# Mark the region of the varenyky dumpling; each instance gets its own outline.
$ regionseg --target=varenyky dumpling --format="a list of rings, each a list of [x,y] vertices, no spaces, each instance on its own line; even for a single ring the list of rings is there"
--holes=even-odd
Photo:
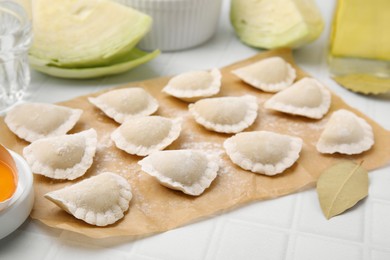
[[[212,181],[216,178],[219,167],[219,156],[196,150],[168,150],[155,152],[154,152],[137,163],[142,166],[142,170],[155,178],[163,185],[169,188],[182,191],[184,193],[190,195],[197,196],[203,193],[205,189],[209,187]]]
[[[374,145],[374,135],[371,127],[364,119],[357,116],[353,113],[343,109],[341,109],[334,112],[327,123],[317,143],[316,148],[321,153],[330,153],[328,154],[338,153],[351,155],[352,154],[358,154],[368,150]]]
[[[286,169],[293,165],[299,157],[303,141],[299,138],[267,131],[255,131],[253,132],[247,132],[239,133],[227,139],[224,143],[224,147],[228,155],[233,162],[235,164],[246,170],[267,175],[275,175],[281,173]]]
[[[65,134],[72,129],[79,119],[82,113],[82,110],[65,107],[52,104],[40,103],[23,103],[12,108],[7,114],[4,120],[10,130],[20,138],[30,142],[32,142],[41,138],[61,135]]]
[[[145,116],[150,115],[157,111],[158,107],[158,103],[156,99],[143,89],[138,87],[133,87],[131,88],[125,88],[113,90],[107,92],[97,97],[92,97],[88,98],[89,101],[105,113],[109,117],[113,119],[118,123],[122,123],[128,118],[136,116]]]
[[[59,190],[53,191],[45,194],[45,197],[75,217],[84,221],[89,224],[99,226],[106,226],[114,223],[123,217],[129,207],[129,203],[132,198],[131,186],[126,179],[117,174],[109,172],[104,172],[89,178],[72,185],[63,188]]]
[[[180,99],[191,102],[203,98],[210,97],[216,94],[220,91],[221,83],[221,74],[218,69],[214,69],[209,72],[207,71],[192,71],[180,74],[176,76],[169,80],[168,84],[164,87],[163,92]]]
[[[328,111],[331,103],[331,95],[328,89],[315,79],[311,78],[303,78],[295,83],[291,86],[277,93],[264,103],[264,108],[271,109],[290,114],[304,116],[309,118],[318,119],[322,118]]]
[[[255,96],[248,95],[238,97],[224,97],[203,99],[189,105],[189,110],[192,114],[196,122],[208,129],[216,132],[225,133],[235,133],[240,132],[253,124],[256,119],[258,112],[258,102]]]
[[[266,92],[277,92],[288,87],[292,84],[296,77],[296,73],[294,68],[288,63],[283,59],[279,57],[274,57],[270,58],[264,59],[244,67],[232,71],[232,73],[248,84],[258,89],[262,90]]]
[[[63,179],[72,180],[84,175],[93,163],[93,158],[95,154],[97,145],[97,133],[93,128],[85,131],[75,134],[44,138],[38,140],[33,142],[28,146],[24,148],[23,153],[24,157],[34,173],[43,175],[50,178],[57,179]]]
[[[162,150],[168,146],[179,137],[181,130],[181,124],[182,120],[179,118],[175,119],[171,119],[159,116],[147,116],[145,117],[135,117],[127,120],[111,134],[111,138],[119,149],[123,150],[130,154],[141,156],[145,156],[155,151]]]

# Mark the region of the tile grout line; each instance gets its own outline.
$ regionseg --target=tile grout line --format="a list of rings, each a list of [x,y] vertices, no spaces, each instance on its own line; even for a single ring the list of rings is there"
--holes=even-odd
[[[231,218],[226,221],[230,222],[243,224],[249,226],[255,226],[259,228],[270,230],[278,232],[287,233],[289,229],[290,228],[284,228],[279,226],[268,224],[262,224],[257,222],[253,222],[237,218]]]
[[[371,198],[371,201],[374,202],[380,203],[383,204],[390,205],[390,201],[384,198]]]
[[[356,246],[358,246],[362,247],[364,243],[355,241],[348,239],[342,238],[335,236],[321,235],[314,233],[299,231],[300,232],[295,232],[304,236],[309,237],[318,238],[332,242],[344,243]]]
[[[298,219],[296,221],[292,220],[292,222],[296,222],[297,223],[292,223],[290,228],[288,227],[283,227],[273,224],[263,224],[258,222],[254,222],[250,220],[245,220],[238,218],[234,217],[228,220],[230,220],[230,221],[242,223],[250,225],[255,225],[259,227],[268,229],[280,232],[291,233],[295,235],[300,234],[311,237],[322,238],[327,240],[331,240],[335,239],[340,242],[346,242],[350,244],[362,246],[363,245],[363,241],[352,240],[347,238],[339,237],[336,235],[323,234],[319,235],[314,232],[302,230],[299,230],[298,225],[298,220],[300,216],[299,213],[299,209],[298,212],[294,212],[293,219],[294,219],[296,214]],[[300,206],[302,202],[297,203],[298,197],[295,202],[296,206],[294,207],[300,207]]]
[[[212,248],[211,250],[212,247],[213,249],[212,242],[217,239],[215,237],[218,235],[215,233],[219,233],[218,229],[218,225],[220,221],[221,223],[221,219],[218,219],[214,224],[212,230],[211,229],[211,234],[208,238],[208,242],[207,246],[204,251],[203,258],[201,259],[213,259],[212,257],[208,258],[212,252]],[[218,247],[214,247],[214,253],[216,252],[216,248]],[[215,243],[217,243],[216,241]]]
[[[63,245],[59,243],[59,244],[54,245],[50,246],[50,247],[46,252],[46,254],[44,258],[41,259],[48,260],[54,259],[53,256],[55,256],[61,248],[62,246],[63,248]],[[57,242],[60,240],[56,240]]]
[[[211,245],[213,246],[208,248],[208,251],[205,257],[207,257],[204,259],[217,259],[218,254],[219,250],[222,245],[222,241],[225,233],[226,233],[226,230],[227,222],[232,221],[227,217],[223,216],[216,223],[213,235],[212,241],[215,241],[213,245]]]
[[[374,198],[368,198],[367,204],[365,208],[366,212],[365,213],[365,217],[368,217],[366,218],[364,223],[366,223],[365,227],[364,242],[363,246],[364,246],[366,259],[371,259],[373,250],[386,252],[390,254],[390,248],[385,245],[381,244],[378,244],[378,242],[374,241],[374,235],[373,231],[374,221],[374,208],[375,204],[380,204],[388,206],[390,205],[390,203],[386,200]]]
[[[371,259],[370,248],[370,244],[372,227],[371,223],[372,219],[372,209],[373,205],[372,202],[374,201],[368,201],[368,199],[364,205],[364,217],[362,223],[364,225],[362,231],[362,235],[363,239],[362,244],[363,255],[363,259]]]
[[[295,204],[293,210],[293,217],[291,221],[290,227],[288,230],[289,233],[287,242],[285,246],[285,252],[284,259],[286,260],[290,260],[294,259],[294,255],[297,236],[297,229],[298,223],[301,204],[301,199],[302,195],[298,193],[295,200]]]
[[[245,220],[238,218],[233,217],[230,221],[242,223],[252,225],[254,224],[259,227],[279,232],[290,233],[290,237],[289,242],[292,242],[287,248],[286,252],[287,252],[285,259],[293,259],[289,257],[294,251],[293,246],[297,235],[302,235],[308,237],[323,239],[329,241],[335,241],[338,243],[346,243],[350,245],[358,246],[363,253],[363,247],[368,248],[369,252],[375,247],[376,249],[385,251],[388,249],[385,247],[377,246],[372,244],[371,239],[370,232],[372,228],[370,224],[371,223],[372,215],[371,211],[372,203],[373,202],[383,203],[390,206],[390,204],[387,200],[373,198],[369,204],[367,203],[364,204],[365,208],[364,214],[365,221],[362,228],[361,233],[362,238],[358,240],[353,240],[346,238],[340,237],[336,235],[322,234],[318,234],[314,232],[306,231],[299,229],[299,220],[300,214],[300,209],[302,205],[302,196],[300,195],[295,199],[294,206],[295,211],[292,215],[291,228],[283,227],[271,224],[263,224],[258,222],[254,223],[250,220],[247,219]]]

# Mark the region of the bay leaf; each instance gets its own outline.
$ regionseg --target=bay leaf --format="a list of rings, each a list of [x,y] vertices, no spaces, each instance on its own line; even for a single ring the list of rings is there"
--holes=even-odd
[[[350,75],[338,76],[332,77],[335,81],[344,87],[352,91],[363,94],[368,95],[372,94],[376,95],[388,92],[390,91],[390,79],[383,77],[381,78],[370,75],[364,74],[352,74]]]
[[[361,166],[362,163],[357,164],[351,161],[343,161],[332,166],[323,171],[318,180],[317,185],[317,192],[322,211],[327,219],[342,213],[346,210],[352,207],[359,201],[367,196],[369,183],[367,170]]]

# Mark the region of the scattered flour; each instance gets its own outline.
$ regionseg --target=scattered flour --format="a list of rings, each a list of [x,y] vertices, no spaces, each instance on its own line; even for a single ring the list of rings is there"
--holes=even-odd
[[[168,107],[167,106],[163,108],[161,108],[159,112],[163,114],[168,116],[169,117],[180,117],[184,119],[185,118],[191,116],[187,109],[180,109]]]
[[[98,142],[97,149],[97,150],[102,152],[106,150],[112,146],[113,146],[113,141],[111,139],[111,133],[106,133],[100,137]]]

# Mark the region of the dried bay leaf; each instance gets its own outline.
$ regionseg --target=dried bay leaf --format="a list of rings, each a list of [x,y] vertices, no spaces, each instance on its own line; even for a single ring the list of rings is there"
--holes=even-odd
[[[367,95],[372,94],[376,95],[388,92],[390,91],[390,78],[384,78],[376,77],[371,75],[363,74],[350,74],[352,75],[336,76],[332,78],[341,85],[349,90]]]
[[[327,219],[337,215],[352,207],[359,201],[368,195],[368,187],[369,183],[368,178],[368,172],[360,165],[363,163],[357,164],[351,161],[343,161],[332,166],[324,171],[319,178],[317,184],[317,192],[322,211]]]

